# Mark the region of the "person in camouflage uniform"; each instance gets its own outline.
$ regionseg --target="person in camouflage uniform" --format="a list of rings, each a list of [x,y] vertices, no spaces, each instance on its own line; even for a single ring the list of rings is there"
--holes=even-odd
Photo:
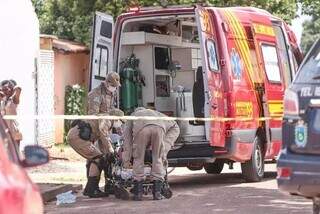
[[[111,157],[114,153],[109,136],[111,133],[112,127],[117,127],[121,126],[121,120],[113,120],[99,119],[97,120],[76,120],[72,123],[72,127],[69,131],[67,137],[68,142],[73,149],[80,155],[88,160],[86,165],[87,169],[87,178],[88,180],[83,193],[84,195],[95,198],[96,197],[104,197],[108,196],[108,193],[100,191],[99,186],[100,176],[103,169],[106,174],[107,164],[107,159]],[[104,113],[99,115],[123,116],[124,114],[121,110],[117,109],[111,109],[108,114]]]
[[[180,133],[180,129],[176,121],[164,120],[159,119],[157,120],[140,120],[128,121],[125,123],[124,134],[124,149],[123,156],[124,168],[129,168],[132,157],[133,159],[133,167],[134,187],[136,190],[134,194],[134,200],[142,200],[144,173],[144,161],[146,149],[151,147],[152,155],[152,165],[151,174],[154,183],[153,188],[153,196],[154,200],[162,200],[161,191],[162,182],[164,181],[165,173],[167,166],[167,155],[177,139]],[[142,107],[138,107],[131,115],[137,117],[141,116],[162,117],[166,117],[166,115],[151,109],[146,109]]]
[[[108,113],[110,110],[115,109],[114,104],[116,91],[119,86],[121,86],[120,83],[120,77],[117,72],[112,72],[107,74],[105,81],[101,83],[98,87],[95,88],[90,91],[88,95],[87,106],[87,114],[90,115],[95,115],[103,113]],[[113,194],[112,188],[109,180],[110,179],[106,180],[105,190],[106,192],[109,188],[108,192]],[[122,132],[121,127],[117,127],[119,128],[115,128],[118,134]],[[100,143],[100,141],[99,141],[95,143]]]
[[[115,93],[117,89],[120,85],[120,77],[117,72],[112,72],[107,74],[106,79],[105,81],[101,83],[98,87],[94,88],[88,95],[88,105],[87,114],[89,115],[93,115],[101,113],[107,113],[110,109],[114,108],[114,101]]]

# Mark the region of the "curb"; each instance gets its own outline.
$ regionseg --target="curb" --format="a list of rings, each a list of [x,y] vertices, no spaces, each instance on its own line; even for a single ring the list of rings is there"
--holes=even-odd
[[[69,191],[77,192],[83,189],[81,184],[66,184],[48,183],[37,183],[38,186],[40,190],[42,198],[44,203],[56,200],[56,195]]]

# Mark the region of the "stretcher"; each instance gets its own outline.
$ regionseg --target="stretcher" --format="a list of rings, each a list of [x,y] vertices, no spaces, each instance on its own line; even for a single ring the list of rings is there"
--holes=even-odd
[[[112,135],[111,138],[113,147],[115,152],[113,158],[109,160],[108,166],[108,170],[105,171],[106,175],[105,176],[109,183],[107,188],[111,189],[111,191],[115,196],[117,198],[125,200],[129,200],[132,193],[133,195],[135,191],[134,187],[134,183],[132,169],[124,169],[123,166],[122,156],[123,150],[123,139],[118,135]],[[151,170],[152,160],[151,150],[147,150],[145,156],[145,179],[143,185],[144,195],[152,194],[153,184],[150,174]],[[168,181],[168,171],[166,171],[165,179],[162,186],[161,193],[164,198],[171,198],[173,194],[170,188]]]

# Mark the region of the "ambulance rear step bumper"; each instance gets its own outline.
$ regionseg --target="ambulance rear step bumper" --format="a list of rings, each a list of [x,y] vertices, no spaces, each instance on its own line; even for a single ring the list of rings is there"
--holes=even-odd
[[[176,149],[171,150],[168,154],[168,158],[169,164],[170,166],[175,165],[186,165],[189,163],[199,163],[214,162],[215,158],[214,157],[214,147],[210,146],[209,143],[205,142],[200,142],[202,143],[189,143],[181,144],[176,146]]]

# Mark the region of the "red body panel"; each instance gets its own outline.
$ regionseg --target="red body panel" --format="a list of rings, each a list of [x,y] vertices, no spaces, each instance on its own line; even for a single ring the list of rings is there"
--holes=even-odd
[[[210,56],[214,55],[221,56],[224,54],[221,50],[224,50],[223,45],[221,42],[223,40],[220,33],[222,29],[218,21],[218,18],[214,10],[212,10],[201,7],[198,6],[196,12],[201,26],[199,30],[200,43],[202,50],[202,54],[203,60],[202,67],[204,74],[207,78],[204,80],[205,90],[205,96],[210,98],[205,102],[209,102],[208,109],[205,108],[205,117],[221,118],[225,118],[224,109],[224,82],[222,78],[223,74],[224,66],[219,65],[219,56],[217,60],[217,68],[215,69],[210,67]],[[210,131],[209,137],[210,145],[217,147],[225,147],[225,127],[224,122],[220,120],[213,120],[208,124],[206,125]],[[213,51],[218,54],[211,54],[212,50]]]
[[[27,174],[25,170],[19,165],[19,161],[16,154],[12,153],[10,156],[11,160],[10,160],[2,142],[0,138],[0,213],[20,214],[39,213],[43,213],[43,205],[41,196],[38,187],[32,183]]]

